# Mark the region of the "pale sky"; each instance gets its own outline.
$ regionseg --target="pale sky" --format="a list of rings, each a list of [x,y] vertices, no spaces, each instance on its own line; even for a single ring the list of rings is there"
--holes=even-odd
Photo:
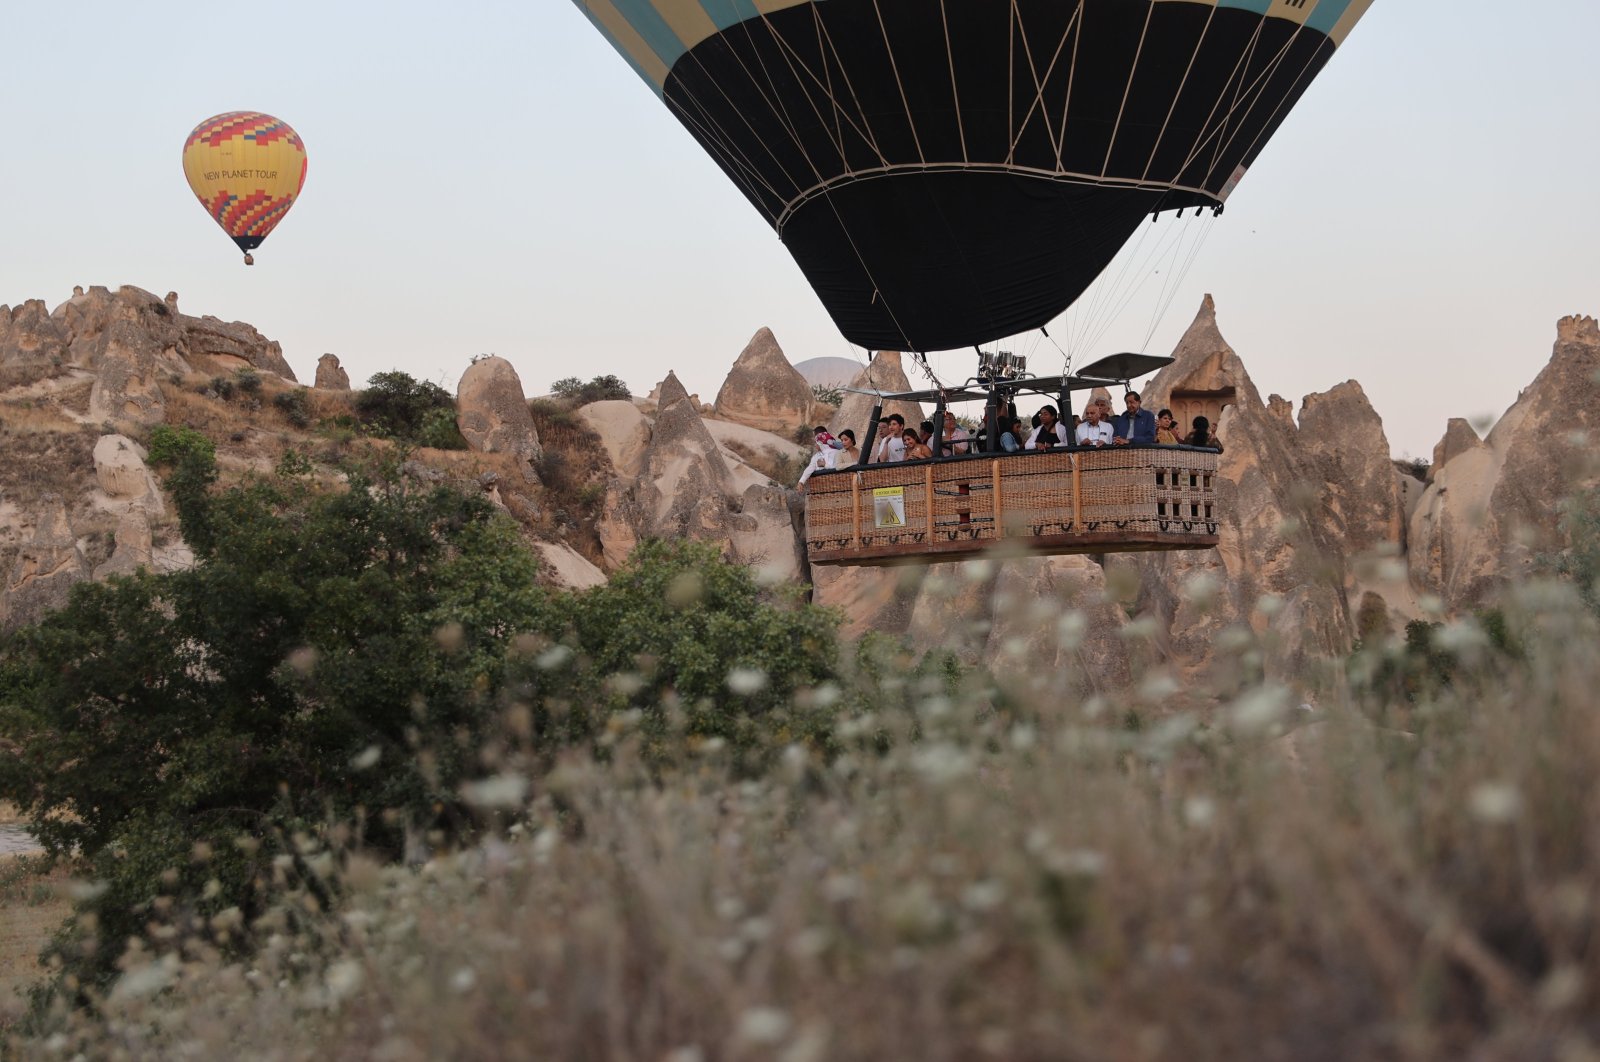
[[[473,355],[493,351],[512,361],[531,395],[563,376],[616,373],[642,395],[670,369],[709,402],[747,339],[769,325],[790,357],[866,356],[841,337],[770,228],[569,1],[354,4],[289,0],[256,10],[187,3],[78,2],[70,6],[13,0],[1,8],[7,44],[0,68],[0,303],[65,301],[76,283],[179,291],[183,311],[249,322],[280,343],[299,377],[309,383],[319,354],[336,352],[356,382],[393,367],[453,388]],[[1162,295],[1172,269],[1136,261],[1148,280],[1092,344],[1081,314],[1051,327],[1079,364],[1124,348],[1168,354],[1208,290],[1216,297],[1220,325],[1261,389],[1293,399],[1357,378],[1383,417],[1393,453],[1429,456],[1449,416],[1495,418],[1547,361],[1559,316],[1600,313],[1600,222],[1593,191],[1600,176],[1600,4],[1592,0],[1377,0],[1212,223],[1182,284]],[[290,122],[305,140],[311,163],[302,198],[249,267],[188,191],[180,166],[183,137],[203,117],[231,109],[260,109]],[[1034,335],[1009,345],[1032,353],[1036,372],[1059,371],[1061,356]],[[934,356],[943,379],[965,378],[971,353]]]

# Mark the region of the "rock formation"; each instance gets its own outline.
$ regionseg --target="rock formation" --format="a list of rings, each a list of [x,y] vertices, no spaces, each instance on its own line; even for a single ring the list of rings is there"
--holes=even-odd
[[[531,465],[541,457],[542,450],[518,374],[508,361],[495,355],[475,360],[460,379],[457,397],[457,421],[459,429],[471,448],[478,452],[516,454],[528,463],[523,475],[530,481],[537,478]]]
[[[341,367],[338,357],[331,353],[325,353],[320,358],[315,371],[314,386],[319,389],[338,391],[350,391],[350,381],[347,372]]]
[[[648,537],[686,538],[717,543],[733,559],[759,566],[774,580],[797,581],[803,569],[801,550],[790,513],[787,490],[741,464],[728,460],[703,422],[695,402],[671,372],[658,388],[659,408],[636,478],[616,477],[608,489],[600,531],[607,566],[615,568],[639,540]]]
[[[109,559],[95,568],[92,574],[94,579],[102,580],[114,575],[130,575],[142,568],[152,568],[154,564],[154,552],[151,529],[147,515],[142,510],[132,509],[125,513],[119,522],[114,535],[114,551]]]
[[[864,444],[871,412],[877,400],[870,395],[855,392],[865,390],[884,392],[903,392],[913,390],[903,366],[901,353],[892,351],[879,351],[873,357],[869,365],[863,367],[852,381],[841,405],[829,422],[829,431],[836,435],[842,430],[849,429],[855,432],[858,443]],[[922,407],[915,403],[892,401],[884,404],[882,416],[900,412],[909,426],[919,425],[926,417]]]
[[[1565,544],[1555,516],[1561,502],[1575,490],[1591,487],[1600,479],[1593,443],[1600,435],[1600,326],[1592,317],[1562,318],[1550,361],[1478,445],[1470,444],[1459,430],[1448,431],[1436,452],[1441,458],[1412,518],[1408,533],[1408,561],[1412,583],[1421,591],[1437,595],[1452,612],[1483,604],[1498,585],[1530,574],[1541,555],[1554,552]]]
[[[578,410],[578,414],[585,424],[599,436],[616,475],[626,478],[634,478],[640,474],[651,437],[650,422],[633,402],[625,400],[607,400],[587,404]]]
[[[1444,434],[1433,449],[1431,471],[1442,467],[1455,457],[1481,446],[1483,442],[1477,432],[1465,418],[1450,418]]]
[[[114,506],[140,509],[158,516],[164,509],[159,487],[145,464],[146,451],[125,435],[114,434],[101,437],[94,450],[95,474],[101,490]]]
[[[46,494],[42,500],[43,510],[39,516],[32,540],[22,547],[0,594],[0,630],[10,630],[35,623],[45,615],[65,605],[72,586],[90,576],[69,520],[65,504],[58,494]]]
[[[811,417],[813,397],[810,387],[785,356],[771,330],[764,327],[757,332],[737,358],[716,397],[714,409],[716,416],[780,435],[790,436]]]

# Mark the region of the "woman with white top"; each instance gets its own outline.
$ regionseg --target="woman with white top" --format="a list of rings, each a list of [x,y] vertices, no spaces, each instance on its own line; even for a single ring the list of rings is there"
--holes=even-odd
[[[1046,405],[1039,410],[1039,424],[1029,436],[1025,445],[1026,450],[1048,449],[1066,445],[1071,441],[1068,433],[1058,419],[1054,406]]]

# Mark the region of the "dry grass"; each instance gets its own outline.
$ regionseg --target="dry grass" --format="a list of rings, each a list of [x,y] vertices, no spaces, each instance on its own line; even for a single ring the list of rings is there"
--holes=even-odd
[[[540,499],[541,511],[530,523],[532,529],[546,537],[557,537],[597,566],[604,559],[598,532],[606,485],[614,471],[602,441],[564,399],[534,399],[528,404],[544,454],[537,470],[544,488]]]
[[[47,872],[41,870],[33,859],[0,854],[0,1031],[20,1013],[28,988],[45,974],[36,959],[55,929],[70,913],[71,904],[61,890],[68,876],[64,867]]]
[[[728,440],[723,444],[744,463],[781,486],[790,487],[795,485],[806,466],[806,459],[783,453],[771,446],[762,447],[759,451],[753,447],[738,440]]]
[[[498,811],[506,837],[414,869],[381,869],[351,855],[344,876],[351,902],[335,919],[297,935],[271,917],[280,934],[249,967],[227,963],[199,938],[172,960],[136,961],[102,1016],[62,1022],[65,1054],[136,1057],[785,1059],[1583,1059],[1600,1047],[1600,776],[1600,714],[1593,711],[1596,624],[1568,588],[1529,583],[1511,621],[1529,649],[1526,661],[1487,656],[1481,631],[1468,622],[1446,631],[1463,660],[1454,683],[1408,707],[1409,734],[1374,724],[1394,707],[1385,689],[1321,675],[1320,714],[1301,713],[1285,688],[1263,683],[1215,700],[1204,715],[1158,713],[1172,686],[1156,674],[1115,702],[1060,698],[1075,676],[1013,660],[951,699],[936,682],[914,689],[915,717],[880,714],[842,721],[832,761],[796,746],[771,777],[730,779],[714,746],[663,779],[640,767],[633,724],[619,719],[605,762],[577,755],[534,783],[532,804]],[[1080,625],[1048,601],[1040,609],[1071,650]],[[1245,637],[1223,654],[1260,651]],[[1130,730],[1129,711],[1153,722]],[[877,662],[895,682],[893,657]]]

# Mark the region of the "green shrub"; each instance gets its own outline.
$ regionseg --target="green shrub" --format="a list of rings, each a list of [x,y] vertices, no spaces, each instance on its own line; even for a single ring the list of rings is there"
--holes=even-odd
[[[810,389],[816,401],[836,408],[842,405],[843,397],[843,388],[837,385],[813,384]]]
[[[184,426],[159,425],[153,429],[149,437],[147,451],[149,463],[154,466],[176,465],[189,455],[199,455],[208,460],[215,460],[215,446],[205,435],[194,429]]]
[[[281,392],[274,397],[273,404],[295,428],[305,428],[310,425],[311,417],[306,388],[301,387],[290,391]]]
[[[258,371],[252,367],[245,366],[235,371],[234,382],[239,391],[247,395],[257,395],[261,391],[262,381]]]
[[[429,381],[419,381],[401,370],[375,374],[368,382],[368,387],[357,396],[355,405],[358,418],[368,433],[420,445],[435,445],[422,439],[426,436],[439,440],[447,437],[441,426],[441,414],[447,414],[453,423],[455,408],[454,398],[440,386]]]
[[[555,381],[551,386],[552,394],[568,400],[577,406],[603,400],[626,400],[632,397],[627,384],[614,375],[597,375],[586,384],[577,377],[568,377]]]

